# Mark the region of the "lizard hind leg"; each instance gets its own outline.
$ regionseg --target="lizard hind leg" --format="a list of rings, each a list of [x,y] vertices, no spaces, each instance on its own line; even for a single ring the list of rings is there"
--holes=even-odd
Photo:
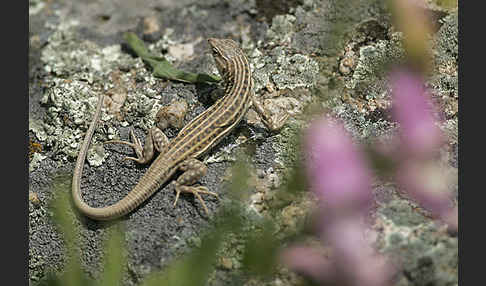
[[[271,131],[276,131],[280,130],[287,121],[290,116],[288,113],[283,113],[285,114],[281,115],[275,120],[270,116],[268,111],[265,108],[261,102],[256,98],[255,94],[252,94],[252,104],[254,108],[254,110],[258,113],[262,120],[262,121],[267,128]]]
[[[207,215],[209,215],[209,212],[205,203],[200,194],[206,194],[214,196],[219,198],[218,194],[210,191],[204,186],[192,185],[196,182],[207,173],[207,166],[202,162],[194,158],[190,158],[182,162],[178,167],[178,169],[185,172],[175,181],[176,198],[173,205],[175,206],[178,200],[179,196],[181,192],[188,193],[192,193],[201,203]]]
[[[158,151],[158,152],[162,152],[165,148],[168,145],[169,141],[165,134],[161,130],[156,127],[152,127],[147,135],[144,146],[142,146],[141,142],[135,135],[132,128],[130,131],[130,135],[132,142],[125,141],[119,140],[110,140],[103,143],[107,144],[112,143],[118,144],[122,144],[127,145],[133,148],[137,156],[138,157],[125,157],[124,160],[132,160],[140,164],[145,164],[151,161],[154,156],[154,149]]]

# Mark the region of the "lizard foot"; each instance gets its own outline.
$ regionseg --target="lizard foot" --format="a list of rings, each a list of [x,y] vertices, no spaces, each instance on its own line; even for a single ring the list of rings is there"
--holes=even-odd
[[[105,144],[114,143],[127,145],[133,148],[138,158],[125,156],[124,160],[132,160],[140,164],[145,164],[151,161],[154,156],[154,151],[162,152],[168,144],[168,140],[164,133],[154,126],[152,129],[150,129],[145,142],[145,146],[142,146],[141,141],[134,135],[133,129],[130,129],[130,135],[132,142],[130,142],[119,140],[110,140],[103,143]]]
[[[204,210],[209,217],[209,212],[205,203],[200,194],[205,194],[212,195],[218,198],[219,198],[218,194],[210,191],[205,187],[203,186],[189,186],[181,185],[176,182],[175,184],[176,194],[176,198],[173,204],[174,208],[178,200],[179,196],[181,192],[190,193],[191,193],[195,196],[196,196],[203,206]]]
[[[288,113],[286,113],[282,115],[276,120],[274,122],[273,119],[262,119],[263,122],[270,131],[277,131],[281,129],[285,124],[290,116]]]

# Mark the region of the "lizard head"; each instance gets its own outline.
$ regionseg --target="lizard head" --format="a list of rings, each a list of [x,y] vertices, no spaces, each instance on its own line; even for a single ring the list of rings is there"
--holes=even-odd
[[[212,54],[219,72],[222,77],[227,77],[231,76],[234,72],[234,68],[231,68],[237,65],[242,65],[247,61],[244,53],[236,42],[230,39],[221,39],[209,38],[208,41],[212,49]]]

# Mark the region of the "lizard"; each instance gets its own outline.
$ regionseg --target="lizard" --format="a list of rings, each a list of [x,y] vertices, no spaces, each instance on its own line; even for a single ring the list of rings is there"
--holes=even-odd
[[[207,166],[198,159],[215,145],[238,125],[251,106],[256,110],[265,126],[273,131],[280,129],[289,117],[287,113],[275,121],[270,117],[260,101],[256,98],[253,88],[254,84],[248,58],[236,42],[230,39],[223,39],[209,38],[208,40],[217,69],[223,79],[224,94],[210,107],[190,121],[170,142],[163,132],[155,126],[149,129],[144,147],[131,128],[130,132],[131,142],[119,140],[110,140],[103,143],[115,143],[128,145],[133,148],[137,156],[123,158],[142,164],[152,163],[140,180],[126,196],[114,204],[103,207],[91,207],[82,199],[80,187],[82,174],[88,148],[100,117],[104,96],[100,93],[94,116],[86,133],[78,155],[73,174],[72,187],[72,194],[74,205],[84,215],[95,220],[110,220],[119,218],[129,213],[152,195],[179,170],[184,172],[174,181],[176,196],[173,206],[177,203],[180,193],[192,193],[201,203],[207,216],[210,214],[200,194],[205,194],[219,197],[216,193],[210,191],[204,186],[194,184],[207,173]],[[153,160],[154,151],[158,151],[159,155]]]

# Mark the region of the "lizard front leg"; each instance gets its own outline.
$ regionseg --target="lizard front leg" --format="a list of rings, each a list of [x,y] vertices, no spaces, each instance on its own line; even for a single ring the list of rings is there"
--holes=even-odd
[[[261,117],[262,121],[269,130],[274,131],[281,129],[286,122],[289,117],[289,113],[286,113],[278,118],[278,119],[274,121],[271,117],[268,112],[264,107],[262,103],[257,99],[255,94],[253,92],[251,96],[252,98],[252,104],[255,110],[259,115]]]
[[[152,127],[149,131],[145,141],[145,145],[142,146],[141,142],[135,135],[132,128],[130,131],[130,134],[132,142],[130,142],[119,140],[111,140],[104,142],[106,144],[111,143],[120,144],[124,144],[132,147],[137,155],[137,158],[128,156],[123,159],[128,160],[132,160],[140,164],[145,164],[151,161],[154,156],[154,149],[161,153],[169,143],[169,139],[167,137],[160,129],[156,127]]]
[[[141,164],[145,164],[151,161],[154,156],[154,149],[161,153],[165,150],[166,146],[168,146],[169,140],[165,134],[161,131],[169,126],[173,126],[180,129],[182,126],[184,117],[187,111],[187,103],[183,101],[176,101],[167,106],[161,107],[156,115],[156,127],[150,129],[145,141],[145,145],[143,146],[138,138],[134,135],[133,130],[130,130],[130,135],[132,142],[130,142],[119,140],[112,140],[104,142],[106,143],[112,143],[129,145],[133,148],[138,158],[132,157],[125,157],[124,160],[132,160]]]
[[[202,186],[192,185],[195,183],[202,177],[207,173],[207,166],[202,162],[194,158],[191,158],[184,161],[178,165],[178,169],[185,172],[174,182],[176,193],[176,198],[174,202],[174,207],[178,200],[179,196],[181,192],[190,193],[197,197],[203,206],[205,211],[208,216],[209,214],[208,210],[200,194],[207,194],[215,196],[219,198],[218,194],[209,191],[206,187]]]

